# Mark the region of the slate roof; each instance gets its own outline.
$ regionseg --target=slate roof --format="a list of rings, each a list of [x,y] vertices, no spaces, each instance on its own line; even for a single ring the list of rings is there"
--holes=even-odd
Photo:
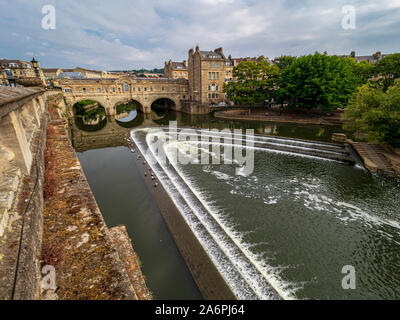
[[[201,55],[206,58],[214,58],[219,59],[223,58],[222,55],[216,52],[212,51],[200,51]]]

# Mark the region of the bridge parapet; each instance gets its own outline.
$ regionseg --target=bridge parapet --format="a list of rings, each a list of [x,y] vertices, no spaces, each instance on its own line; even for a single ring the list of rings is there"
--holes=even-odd
[[[41,248],[41,237],[43,193],[41,187],[43,185],[44,155],[47,122],[46,105],[48,96],[59,93],[45,90],[41,88],[7,87],[0,87],[0,258],[0,299],[34,299],[38,296],[39,266],[38,260]]]

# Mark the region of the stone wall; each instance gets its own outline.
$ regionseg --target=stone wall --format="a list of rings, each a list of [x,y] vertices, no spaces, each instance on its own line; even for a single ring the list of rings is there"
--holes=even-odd
[[[42,191],[44,166],[43,155],[45,144],[45,132],[47,124],[45,97],[46,93],[42,90],[29,90],[13,88],[3,92],[3,102],[0,106],[3,113],[0,119],[0,224],[0,299],[37,299],[39,292],[40,269],[38,259],[41,249],[43,198]]]

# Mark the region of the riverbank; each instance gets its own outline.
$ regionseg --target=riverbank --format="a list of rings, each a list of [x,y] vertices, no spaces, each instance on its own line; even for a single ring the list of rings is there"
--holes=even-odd
[[[129,141],[130,147],[134,152],[135,157],[147,186],[159,208],[162,215],[193,277],[205,300],[236,300],[235,296],[219,272],[183,217],[163,186],[156,177],[153,181],[149,166],[145,161],[143,156],[133,141]]]
[[[356,142],[348,138],[345,142],[350,144],[361,158],[363,162],[365,167],[372,173],[377,173],[389,176],[400,178],[400,154],[391,149],[389,146],[375,144],[371,143],[361,142]]]
[[[152,297],[145,285],[143,275],[141,275],[138,261],[126,233],[107,228],[70,141],[66,129],[67,125],[65,120],[60,118],[56,108],[48,107],[51,120],[47,129],[47,139],[45,161],[46,162],[44,192],[43,239],[41,259],[43,265],[50,265],[55,268],[57,290],[49,289],[41,293],[41,299],[84,300],[99,299],[103,300],[138,299],[147,299]]]
[[[214,113],[215,118],[230,120],[249,121],[265,122],[288,123],[311,125],[324,125],[335,126],[340,125],[343,123],[340,117],[340,112],[334,112],[330,115],[321,116],[321,115],[300,113],[283,111],[279,109],[274,109],[256,109],[252,111],[250,109],[232,110],[222,111]]]

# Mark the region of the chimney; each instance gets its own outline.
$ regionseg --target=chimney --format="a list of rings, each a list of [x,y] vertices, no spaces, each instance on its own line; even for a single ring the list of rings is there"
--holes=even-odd
[[[222,57],[223,55],[223,48],[221,47],[218,48],[213,51],[221,55]]]
[[[183,63],[184,67],[187,67],[186,60],[183,60]]]
[[[199,45],[198,46],[197,44],[195,49],[197,53],[199,50]]]

